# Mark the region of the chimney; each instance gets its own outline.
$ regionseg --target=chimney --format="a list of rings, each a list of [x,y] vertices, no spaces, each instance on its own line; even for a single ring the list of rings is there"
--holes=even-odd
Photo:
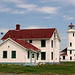
[[[16,24],[16,30],[20,30],[20,24]]]

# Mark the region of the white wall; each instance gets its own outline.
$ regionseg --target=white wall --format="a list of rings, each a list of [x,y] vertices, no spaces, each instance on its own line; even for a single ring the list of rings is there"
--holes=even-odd
[[[59,40],[57,34],[56,32],[56,38],[54,38],[54,33],[51,38],[52,39],[43,39],[46,40],[46,47],[41,47],[41,38],[40,40],[38,39],[33,40],[32,38],[32,43],[31,44],[40,49],[42,53],[43,52],[46,52],[46,60],[41,60],[41,52],[39,55],[39,60],[37,61],[42,62],[53,62],[51,63],[55,62],[59,62]],[[51,48],[51,40],[53,40],[53,48]],[[53,52],[53,60],[51,60],[51,52]],[[28,39],[27,41],[29,42]]]
[[[66,62],[68,60],[66,60],[68,56],[66,54],[65,56],[65,60],[63,60],[63,55],[61,55],[60,58],[61,58],[60,61],[62,62]]]
[[[50,39],[47,39],[46,42],[46,47],[41,47],[41,40],[35,39],[37,40],[32,40],[32,45],[33,45],[41,50],[41,52],[47,52],[46,53],[46,60],[41,60],[41,53],[39,55],[39,60],[36,61],[43,62],[49,62],[50,57],[49,59],[50,55],[49,57],[50,49]],[[45,40],[45,39],[44,38],[44,40]]]
[[[0,62],[25,62],[27,58],[27,51],[17,45],[9,40],[7,41],[0,46]],[[15,58],[11,58],[11,51],[16,51],[16,60]],[[3,51],[7,51],[7,58],[3,58]],[[10,48],[7,47],[10,46]]]
[[[50,40],[50,55],[51,57],[51,52],[53,52],[53,59],[52,61],[50,57],[50,61],[53,62],[59,62],[59,49],[60,49],[58,35],[57,37],[57,33],[56,32],[56,37],[54,39],[54,33],[51,39]],[[52,39],[54,43],[53,44],[53,48],[51,48],[51,41]]]
[[[73,31],[72,33],[68,33],[68,49],[75,49],[75,41],[74,43],[75,39],[75,35],[73,38]],[[70,46],[70,42],[72,42],[72,46]]]
[[[68,32],[68,48],[67,53],[68,55],[67,60],[70,61],[75,61],[75,55],[74,57],[75,53],[75,29],[70,29],[66,32]],[[70,42],[72,42],[72,46],[70,46]],[[72,54],[70,54],[70,50],[72,50]],[[70,60],[70,55],[72,58],[72,60]],[[74,37],[73,35],[74,32]]]

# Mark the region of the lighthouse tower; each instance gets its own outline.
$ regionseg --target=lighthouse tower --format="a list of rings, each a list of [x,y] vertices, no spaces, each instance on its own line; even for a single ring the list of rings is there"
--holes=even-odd
[[[61,56],[61,60],[59,61],[66,61],[64,62],[69,61],[75,61],[75,32],[74,25],[71,23],[68,27],[70,28],[67,30],[68,38],[67,36],[68,42],[67,48],[65,48],[65,49],[61,51],[61,55],[59,56]]]
[[[71,61],[75,61],[75,32],[74,25],[72,23],[69,25],[69,29],[67,30],[68,36],[68,42],[67,53],[68,57],[67,60]]]

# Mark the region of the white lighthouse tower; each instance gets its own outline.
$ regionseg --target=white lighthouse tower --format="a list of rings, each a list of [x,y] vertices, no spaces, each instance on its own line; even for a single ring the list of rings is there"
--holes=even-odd
[[[71,23],[68,27],[70,28],[67,30],[68,38],[68,47],[61,51],[61,61],[75,61],[75,32],[74,25]]]
[[[72,22],[70,26],[69,24],[69,29],[67,30],[68,36],[68,48],[67,49],[68,61],[75,61],[75,32],[74,25],[72,25]]]

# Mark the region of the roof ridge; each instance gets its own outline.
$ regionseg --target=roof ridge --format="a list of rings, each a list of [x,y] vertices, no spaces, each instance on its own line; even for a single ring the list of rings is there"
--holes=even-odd
[[[52,29],[57,29],[55,28],[39,28],[35,29],[21,29],[18,31],[23,30],[41,30]],[[16,31],[18,30],[13,29]],[[13,30],[8,30],[11,31]]]

